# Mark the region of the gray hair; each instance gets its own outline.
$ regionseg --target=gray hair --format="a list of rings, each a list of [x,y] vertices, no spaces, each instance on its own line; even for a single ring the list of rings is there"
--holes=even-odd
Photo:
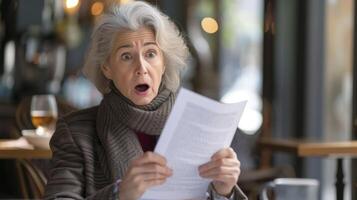
[[[100,67],[105,64],[111,53],[116,36],[121,30],[129,29],[135,31],[142,27],[148,27],[153,29],[159,48],[163,51],[165,70],[162,81],[166,88],[174,92],[178,89],[180,82],[180,73],[187,65],[186,60],[188,56],[188,49],[182,36],[173,22],[168,17],[152,6],[147,3],[136,1],[120,6],[115,4],[110,11],[102,16],[99,20],[94,29],[92,34],[91,43],[84,66],[83,72],[86,77],[93,82],[99,91],[103,94],[110,92],[109,81],[103,74]]]

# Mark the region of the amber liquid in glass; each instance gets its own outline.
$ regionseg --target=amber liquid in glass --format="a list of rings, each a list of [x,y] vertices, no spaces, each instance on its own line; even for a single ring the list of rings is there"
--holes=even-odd
[[[31,111],[32,122],[33,124],[36,128],[40,126],[41,127],[48,127],[52,125],[55,121],[56,119],[53,114],[54,113],[42,111],[33,111],[32,113]]]

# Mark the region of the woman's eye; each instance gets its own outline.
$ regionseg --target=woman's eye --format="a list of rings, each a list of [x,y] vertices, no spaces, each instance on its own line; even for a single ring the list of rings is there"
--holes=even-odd
[[[128,60],[129,60],[133,57],[128,53],[125,53],[121,55],[121,59],[125,61]]]
[[[146,53],[146,57],[150,58],[154,58],[156,56],[156,52],[154,51],[150,51]]]

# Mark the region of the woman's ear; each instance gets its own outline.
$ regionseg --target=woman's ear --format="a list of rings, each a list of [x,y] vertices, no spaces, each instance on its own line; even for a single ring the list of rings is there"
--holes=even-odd
[[[101,68],[102,72],[106,78],[111,80],[112,79],[112,75],[111,70],[107,65],[102,65]]]

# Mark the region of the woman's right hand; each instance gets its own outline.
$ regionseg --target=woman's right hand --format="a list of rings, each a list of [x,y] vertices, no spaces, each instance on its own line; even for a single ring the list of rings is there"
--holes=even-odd
[[[166,159],[162,156],[156,153],[152,152],[146,152],[141,156],[133,160],[130,165],[126,174],[123,178],[119,185],[119,199],[132,200],[136,200],[140,198],[147,189],[153,186],[159,185],[163,184],[166,180],[166,178],[172,175],[172,170],[166,166]]]

